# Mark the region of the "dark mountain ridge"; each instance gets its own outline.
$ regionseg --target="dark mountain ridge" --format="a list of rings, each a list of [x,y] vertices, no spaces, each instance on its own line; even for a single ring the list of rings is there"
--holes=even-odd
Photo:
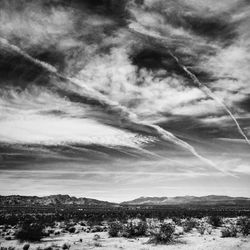
[[[24,196],[16,195],[4,196],[0,196],[0,206],[61,206],[69,205],[90,206],[110,206],[114,205],[114,203],[87,198],[79,198],[72,196],[66,195],[62,195],[58,194],[60,195],[53,195],[40,197],[36,196]]]

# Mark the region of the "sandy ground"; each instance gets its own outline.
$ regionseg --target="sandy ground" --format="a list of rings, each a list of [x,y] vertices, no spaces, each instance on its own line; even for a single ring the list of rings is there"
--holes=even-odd
[[[43,248],[53,246],[53,249],[61,249],[61,246],[65,243],[71,244],[70,250],[82,250],[95,249],[112,250],[116,249],[139,250],[172,250],[176,249],[185,250],[233,250],[241,249],[248,250],[250,249],[250,237],[224,238],[220,238],[220,230],[214,230],[211,235],[207,235],[201,236],[196,232],[186,234],[178,239],[179,240],[175,244],[165,245],[156,245],[147,243],[148,238],[129,239],[123,238],[110,238],[106,232],[98,233],[88,233],[82,232],[78,234],[65,234],[57,237],[53,237],[45,238],[39,243],[34,243],[30,244],[30,250],[34,250],[39,247]],[[0,247],[6,247],[13,246],[17,250],[21,249],[25,243],[21,243],[15,240],[6,241],[5,239],[0,239]],[[100,239],[95,240],[94,237],[95,235],[99,235]],[[82,239],[82,242],[79,240]]]

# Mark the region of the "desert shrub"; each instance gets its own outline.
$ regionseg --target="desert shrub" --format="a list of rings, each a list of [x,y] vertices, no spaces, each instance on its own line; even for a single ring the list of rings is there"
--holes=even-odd
[[[49,247],[46,247],[42,250],[53,250],[53,247],[51,246],[47,246]]]
[[[75,233],[76,229],[75,227],[70,227],[67,229],[69,233]]]
[[[99,225],[101,226],[102,224],[102,218],[94,217],[90,218],[87,222],[87,224],[91,227],[93,227]]]
[[[168,223],[165,223],[161,225],[159,229],[154,232],[152,232],[152,235],[149,241],[151,243],[162,243],[164,244],[172,242],[173,240],[175,229],[175,228],[172,224]]]
[[[192,218],[185,220],[182,224],[184,232],[186,232],[186,233],[191,231],[193,228],[197,227],[197,222]]]
[[[135,237],[139,237],[144,236],[146,235],[147,227],[147,223],[143,221],[139,220],[131,220],[133,221],[129,221],[125,227],[124,226],[123,236],[126,237],[130,238]]]
[[[30,248],[30,244],[26,244],[23,246],[23,250],[28,250]]]
[[[94,246],[97,247],[102,247],[102,244],[99,242],[94,242]]]
[[[231,237],[236,237],[237,235],[237,230],[235,226],[233,225],[229,225],[227,226],[223,228],[222,228],[221,232],[221,236],[222,238]]]
[[[175,224],[175,230],[174,235],[176,236],[180,236],[184,234],[184,232],[183,227],[177,225],[177,227]]]
[[[49,229],[48,231],[49,235],[54,233],[56,231],[53,229]]]
[[[81,226],[87,226],[87,223],[82,221],[80,223]]]
[[[93,238],[93,240],[97,241],[100,240],[101,237],[99,236],[101,235],[95,234]]]
[[[62,248],[63,250],[67,250],[70,249],[70,244],[66,243],[65,242],[62,246]]]
[[[24,223],[19,231],[17,231],[16,236],[15,234],[17,240],[24,241],[38,241],[42,238],[43,234],[43,226],[37,223]]]
[[[177,217],[173,217],[172,219],[175,224],[180,226],[181,224],[181,219]]]
[[[243,235],[244,236],[245,236],[249,235],[250,231],[250,219],[246,217],[242,217],[238,219],[237,222],[238,227],[239,225],[239,230]]]
[[[213,230],[211,226],[208,226],[207,228],[207,232],[210,236],[212,234],[212,230]]]
[[[214,227],[216,228],[222,226],[223,222],[221,217],[219,216],[210,216],[208,220],[209,224],[210,224]]]
[[[204,234],[206,230],[206,229],[205,225],[202,224],[198,226],[197,229],[197,231],[201,234],[199,235],[204,235]]]
[[[123,229],[123,225],[118,221],[117,221],[110,223],[108,231],[109,236],[112,237],[117,237],[122,230]]]
[[[50,236],[49,232],[47,232],[43,231],[42,233],[42,237],[49,237]]]
[[[101,226],[94,226],[91,230],[92,233],[101,232],[103,232],[103,227]]]

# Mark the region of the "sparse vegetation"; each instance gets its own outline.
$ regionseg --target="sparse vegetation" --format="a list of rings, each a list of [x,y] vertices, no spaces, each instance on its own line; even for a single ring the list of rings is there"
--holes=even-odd
[[[74,234],[76,230],[75,227],[69,227],[68,230],[68,232],[73,234],[73,232]]]
[[[211,226],[208,226],[207,228],[207,232],[210,236],[211,235],[213,230]]]
[[[221,232],[221,236],[222,238],[231,237],[237,237],[237,230],[235,226],[231,224],[232,225],[228,225],[222,228]]]
[[[100,226],[96,225],[98,226],[93,226],[91,230],[92,233],[100,232],[104,232],[102,231],[104,230],[102,226]]]
[[[243,235],[244,236],[248,236],[250,232],[250,219],[247,217],[242,217],[238,219],[237,222],[238,227],[239,225],[239,230]]]
[[[160,244],[164,244],[172,242],[174,238],[175,227],[171,224],[169,223],[165,223],[161,225],[159,229],[154,232],[152,232],[152,235],[149,241],[151,243]]]
[[[219,216],[215,216],[217,215],[214,216],[210,216],[209,218],[209,222],[212,226],[216,228],[222,226],[222,224],[223,222],[221,217]]]
[[[42,250],[53,250],[53,247],[51,246],[47,246],[49,247],[46,247]]]
[[[206,228],[204,224],[202,224],[198,226],[197,229],[197,231],[201,234],[199,235],[204,235],[204,234],[206,230]]]
[[[108,231],[110,237],[118,237],[119,233],[121,233],[122,229],[123,229],[123,225],[118,221],[116,221],[111,223],[110,223]]]
[[[97,241],[100,240],[101,237],[99,236],[101,235],[95,234],[93,238],[93,240]]]
[[[21,227],[21,228],[16,234],[16,239],[20,240],[21,241],[40,241],[43,235],[43,226],[39,223],[35,223],[25,222]]]
[[[66,243],[65,242],[62,246],[62,248],[63,250],[67,250],[70,249],[70,244]]]
[[[156,208],[141,210],[132,208],[124,211],[123,209],[109,211],[111,217],[107,218],[108,213],[98,210],[92,210],[79,213],[71,210],[65,211],[61,210],[57,213],[49,212],[48,214],[41,211],[37,212],[31,211],[25,215],[19,214],[25,223],[12,225],[6,224],[0,226],[0,232],[2,239],[6,241],[7,248],[3,248],[0,250],[15,250],[8,247],[12,242],[7,242],[7,239],[13,240],[15,236],[21,241],[38,241],[43,237],[49,237],[45,240],[50,240],[54,237],[62,242],[53,243],[48,247],[43,241],[35,243],[41,245],[35,248],[32,245],[27,249],[24,246],[24,250],[35,249],[40,250],[57,250],[61,249],[66,250],[70,249],[70,243],[73,249],[77,246],[82,250],[82,246],[87,247],[99,248],[107,244],[107,236],[120,238],[112,240],[137,245],[145,241],[144,237],[148,237],[148,244],[180,244],[180,242],[185,242],[185,238],[191,237],[189,233],[192,231],[192,237],[207,234],[206,237],[199,238],[202,240],[208,237],[212,239],[231,237],[240,237],[249,235],[249,216],[231,217],[211,216],[202,216],[204,211],[198,210],[196,217],[189,216],[190,214],[180,212],[180,210],[175,211],[182,216],[166,216],[174,211],[166,209],[157,210]],[[12,216],[17,216],[17,212],[12,211],[5,217],[7,219]],[[147,245],[144,249],[151,249],[152,245]],[[117,249],[123,245],[117,244]],[[223,226],[223,228],[218,228],[218,225]],[[116,221],[110,218],[118,218]],[[96,214],[98,219],[93,218]],[[138,238],[143,236],[143,240]],[[75,236],[79,233],[79,237]]]
[[[131,220],[125,225],[123,232],[123,236],[129,238],[145,236],[146,235],[147,227],[147,223],[145,221],[137,220],[139,219]]]
[[[26,244],[23,246],[23,250],[28,250],[30,248],[30,244]]]
[[[197,222],[192,218],[191,218],[184,220],[182,224],[184,232],[188,233],[189,232],[194,228],[197,226]]]

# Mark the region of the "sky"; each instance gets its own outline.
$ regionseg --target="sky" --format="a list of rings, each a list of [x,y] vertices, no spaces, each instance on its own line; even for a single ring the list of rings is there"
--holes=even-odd
[[[250,90],[250,6],[248,0],[176,0],[84,0],[49,0],[0,0],[0,107],[0,195],[36,195],[67,194],[79,197],[86,197],[118,202],[133,199],[141,196],[224,195],[250,197]]]

